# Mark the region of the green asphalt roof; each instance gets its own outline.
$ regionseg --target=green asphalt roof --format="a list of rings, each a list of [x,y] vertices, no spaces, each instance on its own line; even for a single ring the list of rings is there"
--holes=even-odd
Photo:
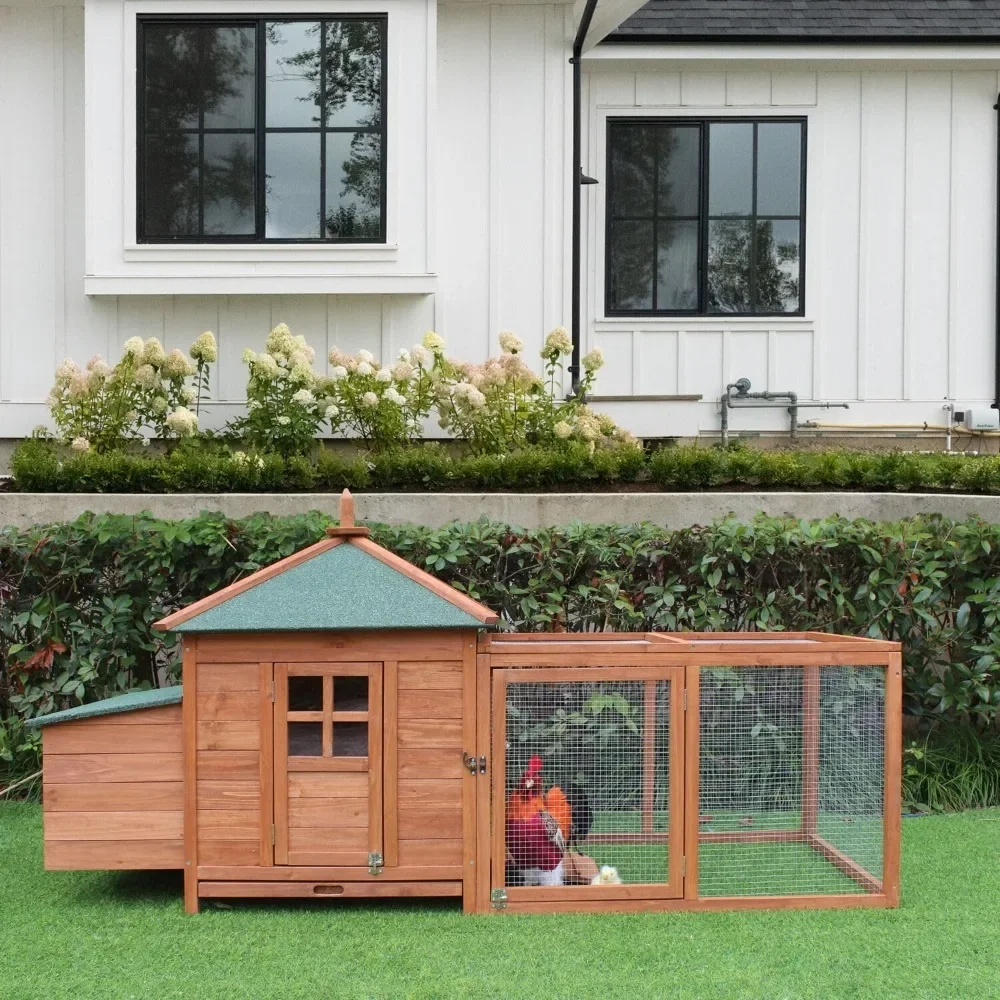
[[[175,685],[170,687],[131,692],[100,701],[78,706],[73,708],[26,720],[25,725],[29,727],[41,727],[56,723],[75,721],[96,717],[178,704],[182,701],[182,685]]]
[[[174,632],[216,632],[483,628],[481,621],[353,544],[341,544],[329,549],[175,626]]]

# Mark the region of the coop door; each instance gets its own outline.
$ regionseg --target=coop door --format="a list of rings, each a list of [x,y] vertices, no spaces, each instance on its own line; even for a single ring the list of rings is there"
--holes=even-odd
[[[508,904],[678,897],[682,895],[683,848],[683,671],[677,667],[501,669],[493,672],[493,798],[492,867],[492,888],[505,891]]]
[[[369,854],[382,852],[382,663],[275,663],[274,776],[275,802],[275,865],[369,866]]]

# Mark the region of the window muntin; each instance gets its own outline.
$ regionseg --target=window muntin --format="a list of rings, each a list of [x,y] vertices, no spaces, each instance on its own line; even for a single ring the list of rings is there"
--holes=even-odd
[[[730,118],[714,120],[613,119],[608,122],[608,181],[606,235],[606,314],[611,315],[799,315],[803,314],[805,121],[798,119],[751,120]]]
[[[336,18],[270,19],[142,18],[138,24],[139,83],[137,239],[141,242],[385,242],[385,166],[386,22],[385,16],[341,16]]]

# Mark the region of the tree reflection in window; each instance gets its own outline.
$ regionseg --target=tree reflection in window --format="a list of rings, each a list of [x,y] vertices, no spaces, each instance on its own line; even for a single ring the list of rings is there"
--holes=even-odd
[[[141,103],[139,239],[151,240],[282,240],[379,241],[385,239],[385,17],[351,17],[338,19],[217,23],[141,20]]]

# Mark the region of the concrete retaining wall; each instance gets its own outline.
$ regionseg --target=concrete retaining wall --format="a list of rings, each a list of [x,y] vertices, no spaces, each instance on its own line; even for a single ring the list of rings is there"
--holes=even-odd
[[[990,496],[874,493],[745,492],[741,493],[620,493],[594,494],[357,493],[355,510],[359,519],[397,524],[410,522],[435,527],[454,520],[471,521],[481,516],[529,528],[565,524],[573,521],[631,523],[647,521],[675,528],[703,524],[732,513],[745,521],[760,512],[811,519],[838,514],[846,517],[890,521],[925,513],[940,513],[959,520],[976,514],[989,521],[1000,521],[1000,497]],[[0,524],[19,527],[74,519],[85,511],[131,514],[146,510],[161,518],[187,518],[206,510],[218,510],[236,518],[263,511],[276,515],[289,515],[318,509],[336,516],[338,496],[330,493],[288,494],[189,494],[159,495],[135,494],[40,494],[0,493]]]

